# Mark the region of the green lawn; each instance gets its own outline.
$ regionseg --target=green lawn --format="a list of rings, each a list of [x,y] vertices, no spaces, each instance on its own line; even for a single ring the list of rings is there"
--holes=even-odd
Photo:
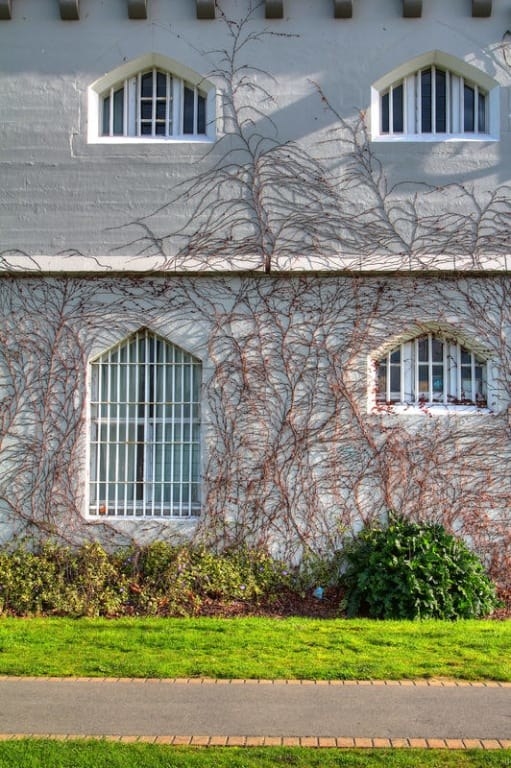
[[[284,748],[185,748],[143,744],[126,745],[97,741],[81,741],[57,742],[46,740],[23,740],[0,743],[0,768],[274,768],[280,766],[290,766],[296,768],[359,768],[363,766],[393,768],[437,768],[509,768],[511,764],[511,752],[507,750],[489,752],[481,750],[459,751],[430,750],[347,750]]]
[[[230,619],[63,619],[59,618],[27,619],[1,618],[0,623],[0,674],[16,675],[147,677],[290,678],[317,679],[391,679],[444,677],[473,680],[480,679],[511,681],[511,621],[416,622],[381,622],[365,620],[262,619],[258,618]]]

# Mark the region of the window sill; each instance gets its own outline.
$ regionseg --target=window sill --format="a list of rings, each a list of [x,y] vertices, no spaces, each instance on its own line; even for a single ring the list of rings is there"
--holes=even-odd
[[[484,142],[497,142],[499,138],[490,134],[477,134],[411,134],[389,135],[376,135],[372,136],[372,141],[378,143],[435,143]]]
[[[471,405],[427,404],[420,405],[415,403],[405,404],[376,404],[373,408],[373,413],[384,414],[424,415],[435,416],[445,416],[453,414],[466,415],[488,415],[494,412],[486,406],[482,407]]]
[[[116,136],[114,137],[89,137],[87,144],[124,145],[132,144],[155,145],[159,146],[167,144],[210,144],[214,143],[214,138],[207,136],[186,136],[164,137],[146,137]]]

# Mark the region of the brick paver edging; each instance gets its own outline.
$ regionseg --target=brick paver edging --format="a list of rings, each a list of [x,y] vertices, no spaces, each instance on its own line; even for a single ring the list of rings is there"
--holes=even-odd
[[[148,743],[172,746],[189,746],[198,748],[217,747],[257,747],[274,746],[312,748],[363,749],[433,749],[462,750],[475,749],[490,750],[511,749],[511,740],[491,739],[484,739],[386,738],[307,737],[229,736],[173,735],[132,736],[85,734],[0,734],[0,742],[27,739],[44,739],[65,741],[86,740],[106,741],[126,744],[139,743]]]
[[[189,678],[134,678],[100,677],[57,677],[23,676],[0,675],[0,680],[43,680],[55,682],[85,682],[124,683],[143,682],[149,685],[181,684],[198,685],[277,685],[320,686],[390,686],[465,687],[511,688],[511,682],[489,681],[473,681],[437,678],[421,679],[379,680],[316,680],[294,679],[253,679]]]

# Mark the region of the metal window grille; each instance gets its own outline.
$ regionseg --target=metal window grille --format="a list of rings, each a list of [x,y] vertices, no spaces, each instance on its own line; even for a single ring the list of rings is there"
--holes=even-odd
[[[182,135],[202,135],[206,133],[206,97],[198,88],[175,77],[169,73],[154,68],[139,73],[135,76],[114,85],[101,97],[101,136],[131,136],[151,138],[166,138]]]
[[[487,401],[486,362],[474,353],[453,340],[446,339],[430,333],[402,344],[377,362],[377,402],[460,405],[485,406]]]
[[[392,135],[405,133],[412,134],[457,134],[488,133],[488,94],[476,85],[449,71],[432,65],[394,83],[382,92],[380,98],[380,130],[382,134]]]
[[[146,330],[141,330],[91,363],[91,448],[89,510],[91,514],[118,517],[190,517],[200,512],[200,399],[201,363],[183,350]]]

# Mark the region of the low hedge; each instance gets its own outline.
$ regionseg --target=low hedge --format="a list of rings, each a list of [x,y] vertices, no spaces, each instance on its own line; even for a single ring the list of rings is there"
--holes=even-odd
[[[97,543],[89,543],[75,549],[47,543],[35,551],[22,547],[0,550],[0,614],[21,616],[38,615],[93,616],[161,615],[192,615],[198,613],[205,601],[240,601],[256,605],[270,600],[282,591],[297,588],[297,578],[282,564],[261,551],[241,550],[216,554],[205,548],[178,546],[159,542],[140,548],[131,547],[110,553]]]

